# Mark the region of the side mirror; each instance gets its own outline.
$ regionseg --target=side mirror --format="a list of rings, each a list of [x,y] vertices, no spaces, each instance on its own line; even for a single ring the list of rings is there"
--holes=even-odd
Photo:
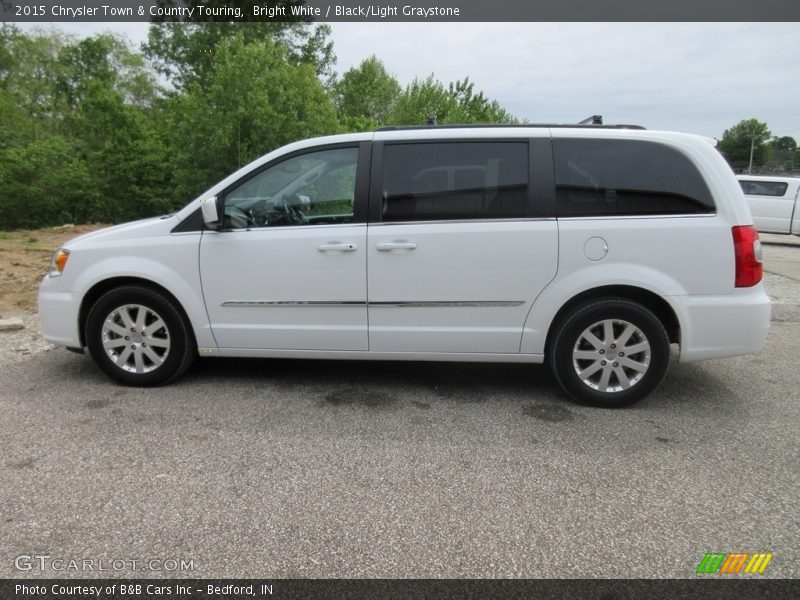
[[[216,196],[210,196],[201,200],[201,205],[202,215],[205,225],[210,229],[218,229],[220,225],[220,220],[218,212],[218,204]]]

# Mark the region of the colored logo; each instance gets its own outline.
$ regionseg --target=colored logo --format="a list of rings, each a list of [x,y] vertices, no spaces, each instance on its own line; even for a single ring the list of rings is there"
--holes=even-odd
[[[702,574],[737,574],[741,573],[750,574],[763,574],[773,557],[773,553],[726,553],[718,552],[716,553],[706,553],[695,573]]]

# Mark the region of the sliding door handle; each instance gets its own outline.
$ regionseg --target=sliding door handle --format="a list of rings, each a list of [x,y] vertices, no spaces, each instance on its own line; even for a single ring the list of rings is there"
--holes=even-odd
[[[377,244],[376,248],[380,251],[407,250],[414,250],[417,246],[415,242],[404,240],[396,240],[388,242],[384,242]]]
[[[336,241],[322,244],[317,247],[320,252],[336,251],[343,252],[351,252],[357,250],[357,246],[355,243],[351,243],[341,242]]]

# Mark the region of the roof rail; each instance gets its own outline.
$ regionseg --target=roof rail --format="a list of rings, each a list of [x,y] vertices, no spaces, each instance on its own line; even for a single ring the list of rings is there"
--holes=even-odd
[[[603,119],[602,115],[593,115],[583,120],[578,123],[580,125],[603,125]]]
[[[647,129],[641,125],[627,124],[575,124],[553,123],[536,123],[534,124],[468,124],[446,125],[422,125],[400,126],[385,126],[375,129],[376,132],[390,131],[411,130],[450,129],[493,128],[567,128],[590,129],[631,129],[642,130]]]

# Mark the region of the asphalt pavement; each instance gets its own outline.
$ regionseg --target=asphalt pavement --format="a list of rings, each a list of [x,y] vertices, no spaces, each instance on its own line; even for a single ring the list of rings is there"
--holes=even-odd
[[[681,365],[673,362],[664,384],[652,396],[629,410],[598,410],[577,405],[566,399],[543,366],[204,359],[172,386],[154,389],[123,388],[108,381],[87,357],[53,349],[8,365],[0,376],[0,577],[123,576],[409,578],[692,577],[705,552],[769,552],[775,555],[762,577],[800,577],[799,462],[800,386],[800,276],[794,277],[800,248],[767,245],[767,287],[778,308],[765,351],[758,355]],[[92,569],[70,569],[70,561],[92,561]],[[182,571],[170,567],[182,560],[188,566]]]

